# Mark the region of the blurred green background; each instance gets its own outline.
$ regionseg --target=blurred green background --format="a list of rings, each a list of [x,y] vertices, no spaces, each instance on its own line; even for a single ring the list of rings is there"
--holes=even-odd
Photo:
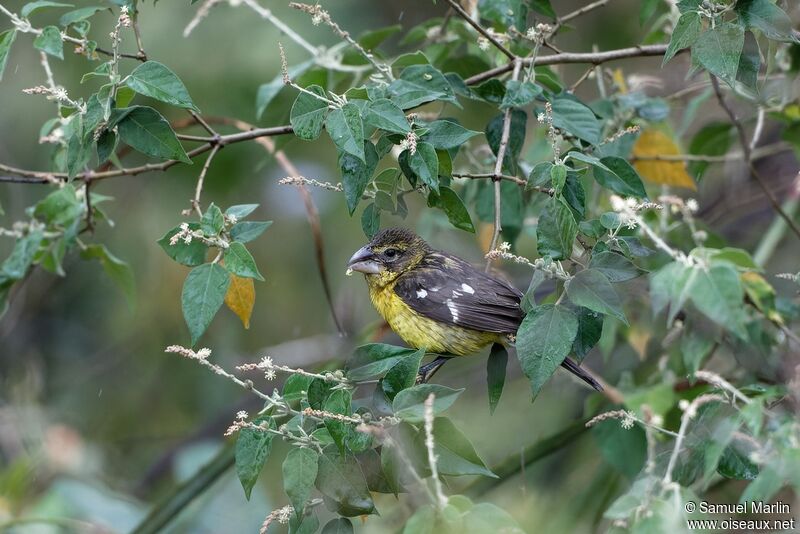
[[[17,515],[70,518],[101,526],[101,531],[126,532],[142,518],[152,504],[200,467],[224,445],[222,434],[237,410],[257,407],[246,393],[195,364],[163,352],[165,345],[188,344],[188,333],[181,314],[179,293],[188,269],[168,259],[155,241],[180,221],[192,195],[202,159],[191,166],[101,182],[92,190],[116,198],[106,209],[115,227],[99,226],[94,238],[133,266],[138,303],[132,311],[98,265],[68,256],[64,280],[38,270],[14,295],[9,312],[0,322],[0,520]],[[313,241],[298,190],[276,184],[285,171],[255,143],[242,143],[223,149],[209,171],[202,200],[222,205],[260,203],[256,218],[276,221],[251,249],[267,282],[256,284],[257,299],[249,331],[226,309],[222,309],[199,344],[213,349],[213,359],[228,369],[268,354],[279,364],[308,368],[327,362],[339,366],[377,320],[360,277],[344,278],[345,260],[365,241],[358,216],[348,217],[343,195],[320,190],[311,191],[321,214],[327,264],[336,308],[348,336],[338,337],[326,305],[315,261]],[[203,115],[232,117],[263,126],[287,124],[293,93],[284,90],[259,122],[254,115],[256,90],[279,73],[278,41],[285,45],[290,66],[306,59],[306,53],[246,8],[218,5],[187,39],[181,33],[197,9],[186,0],[142,4],[140,23],[147,55],[169,66],[182,78]],[[524,447],[579,420],[591,392],[560,371],[533,405],[528,384],[513,361],[511,379],[494,417],[488,414],[483,356],[450,363],[436,381],[468,389],[451,413],[490,466],[521,452]],[[588,435],[478,497],[505,506],[529,532],[592,531],[595,520],[626,481],[604,465]],[[20,91],[43,82],[43,73],[29,35],[18,36],[0,90],[0,162],[41,171],[49,168],[50,146],[37,144],[39,127],[54,114],[54,105]],[[231,471],[181,514],[174,532],[255,532],[268,511],[284,505],[279,476],[283,445],[275,443],[274,456],[248,503]],[[772,219],[769,209],[749,188],[733,195],[755,198],[732,215],[727,208],[737,176],[719,165],[700,185],[699,202],[720,201],[713,227],[738,246],[751,249]],[[639,44],[646,31],[634,19],[640,2],[619,0],[581,20],[581,31],[566,34],[559,45],[574,52]],[[445,10],[440,1],[381,2],[350,0],[324,3],[334,19],[353,34],[400,22],[407,28]],[[435,245],[477,262],[483,254],[477,237],[451,228],[436,215],[420,212],[424,199],[412,197],[407,221],[387,221],[414,227]],[[333,144],[322,139],[312,144],[293,139],[283,147],[305,177],[338,182]],[[586,361],[613,383],[623,369],[636,366],[650,333],[633,329],[606,364],[596,348]],[[660,58],[625,62],[625,74],[658,75],[660,85],[647,89],[650,96],[672,92],[683,85],[688,59],[681,56],[666,71],[659,71]],[[0,225],[8,227],[49,190],[48,186],[1,184],[0,202],[6,213]],[[88,96],[96,87],[79,79],[94,66],[66,48],[64,61],[51,60],[56,80],[74,97]],[[314,44],[334,44],[334,35],[282,2],[261,2]],[[363,528],[370,532],[394,531],[409,504],[384,495],[377,503],[382,516],[369,518]],[[91,33],[105,48],[114,16],[108,11],[95,16]],[[789,247],[775,255],[770,272],[796,270],[797,251]],[[468,127],[481,129],[491,109],[483,115],[453,113]],[[505,266],[519,287],[527,285],[526,271]],[[790,166],[778,160],[771,175],[780,184]],[[568,80],[575,80],[585,67],[575,66],[558,71]],[[557,12],[566,13],[586,2],[554,2]],[[522,236],[521,254],[535,257],[530,237]],[[184,119],[177,109],[154,105],[170,119]],[[25,531],[50,532],[52,525],[28,525]],[[43,14],[36,22],[43,27],[58,15]],[[628,283],[629,293],[640,291],[642,280]],[[0,258],[10,251],[10,241],[0,243]],[[398,51],[395,38],[384,47],[389,54]],[[24,1],[2,3],[17,12]],[[595,87],[587,82],[581,89],[590,95]],[[530,151],[536,151],[536,137],[529,136]],[[0,31],[11,25],[0,16]],[[134,51],[129,37],[122,49]]]

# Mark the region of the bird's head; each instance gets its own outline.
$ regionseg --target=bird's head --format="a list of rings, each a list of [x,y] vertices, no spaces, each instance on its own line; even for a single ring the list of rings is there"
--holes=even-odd
[[[396,227],[382,230],[374,236],[369,243],[355,252],[348,262],[348,272],[353,271],[364,273],[370,282],[384,285],[394,280],[401,274],[411,269],[418,264],[430,249],[429,245],[411,230]]]

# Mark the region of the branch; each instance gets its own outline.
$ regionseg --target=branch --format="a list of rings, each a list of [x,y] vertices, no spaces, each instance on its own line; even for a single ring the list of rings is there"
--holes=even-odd
[[[459,3],[454,0],[447,0],[453,10],[479,33],[495,46],[502,53],[511,60],[515,60],[517,56],[511,52],[504,46],[489,32],[477,22],[463,9]]]
[[[475,482],[464,489],[463,493],[474,496],[479,496],[484,494],[510,479],[514,475],[530,465],[554,453],[562,450],[589,429],[585,426],[586,420],[579,420],[557,433],[545,438],[527,447],[520,453],[512,454],[498,464],[492,467],[492,471],[496,474],[498,478],[481,477]]]
[[[783,209],[781,205],[770,189],[765,179],[760,174],[753,163],[752,150],[743,126],[733,110],[726,101],[723,95],[716,76],[709,74],[714,92],[720,105],[729,117],[732,123],[737,131],[745,162],[751,174],[766,196],[777,214],[784,219],[793,232],[800,238],[800,228],[797,224]]]
[[[606,62],[634,57],[662,56],[666,51],[668,45],[662,44],[658,45],[644,45],[601,52],[579,53],[565,53],[540,56],[533,58],[520,58],[524,66],[535,66],[576,63],[581,63],[598,65]],[[475,75],[465,80],[467,85],[473,85],[511,71],[515,68],[513,61],[506,64]]]
[[[209,151],[216,146],[222,147],[231,144],[272,136],[289,134],[294,131],[290,125],[267,128],[258,128],[244,132],[220,136],[218,140],[212,140],[201,146],[194,149],[187,153],[190,159]],[[11,176],[0,176],[0,182],[35,184],[48,184],[57,181],[65,181],[69,178],[66,173],[58,173],[20,169],[0,163],[0,172],[6,172]],[[99,172],[89,171],[77,174],[75,179],[87,182],[97,181],[120,176],[132,176],[153,171],[164,171],[181,162],[177,160],[169,160],[156,164],[151,163],[135,167],[125,168]]]
[[[501,225],[502,214],[501,197],[502,168],[510,136],[511,114],[512,108],[507,108],[504,114],[503,125],[500,142],[498,148],[497,157],[492,178],[494,185],[494,217],[493,234],[489,250],[494,250],[497,246],[502,228]],[[519,59],[515,59],[512,80],[518,80],[523,62]],[[487,272],[490,268],[491,260],[487,259],[486,266]]]

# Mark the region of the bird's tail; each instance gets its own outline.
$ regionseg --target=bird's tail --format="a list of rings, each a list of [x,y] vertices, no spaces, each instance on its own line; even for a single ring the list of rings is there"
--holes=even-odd
[[[589,373],[568,357],[564,359],[561,365],[570,372],[588,384],[597,391],[603,391],[602,385]]]

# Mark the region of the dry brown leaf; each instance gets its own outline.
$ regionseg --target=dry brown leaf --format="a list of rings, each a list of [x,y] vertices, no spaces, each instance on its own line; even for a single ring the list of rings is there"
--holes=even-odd
[[[635,159],[634,166],[641,176],[653,183],[689,188],[693,190],[697,189],[694,180],[687,174],[685,162],[679,161],[665,161],[649,159]],[[681,151],[671,137],[657,129],[649,128],[641,133],[633,147],[631,155],[635,158],[643,158],[668,155],[679,155]]]
[[[252,278],[245,278],[230,274],[230,283],[224,301],[228,308],[236,314],[242,322],[245,329],[249,329],[251,316],[254,305],[255,297],[254,283]]]

